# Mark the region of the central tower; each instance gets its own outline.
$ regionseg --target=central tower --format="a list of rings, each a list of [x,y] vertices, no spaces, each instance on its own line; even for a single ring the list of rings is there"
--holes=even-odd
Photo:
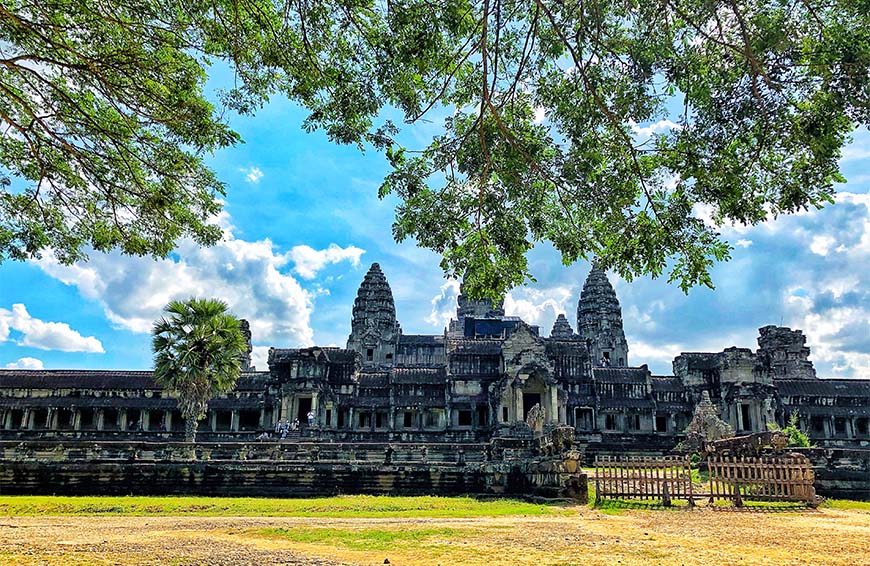
[[[359,352],[365,365],[392,365],[401,331],[400,325],[397,321],[393,296],[389,285],[378,263],[373,263],[363,280],[354,303],[351,326],[351,333],[348,339],[347,348]]]
[[[628,365],[628,346],[624,334],[621,308],[615,292],[603,270],[593,267],[584,284],[577,310],[577,326],[580,337],[586,341],[594,365],[623,367]]]

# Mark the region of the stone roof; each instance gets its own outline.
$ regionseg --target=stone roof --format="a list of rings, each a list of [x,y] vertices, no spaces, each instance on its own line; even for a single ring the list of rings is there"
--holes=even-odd
[[[667,376],[668,377],[654,376],[651,379],[652,390],[655,392],[657,391],[666,392],[681,392],[685,391],[684,384],[680,378]]]
[[[392,382],[399,383],[430,384],[444,384],[446,381],[446,368],[442,366],[433,367],[429,366],[425,367],[410,367],[404,366],[402,367],[397,367],[392,370]]]
[[[649,372],[647,366],[642,366],[637,368],[619,367],[595,367],[592,369],[594,381],[602,383],[645,383]]]
[[[864,379],[844,379],[776,379],[774,383],[777,388],[780,397],[807,396],[832,397],[870,397],[870,380]]]
[[[410,335],[402,334],[399,343],[402,345],[408,344],[419,345],[423,345],[444,346],[444,335]]]
[[[153,380],[153,372],[149,370],[33,370],[10,369],[0,369],[0,389],[82,389],[105,390],[162,390]],[[235,390],[259,390],[263,388],[263,383],[270,378],[269,372],[242,372]]]

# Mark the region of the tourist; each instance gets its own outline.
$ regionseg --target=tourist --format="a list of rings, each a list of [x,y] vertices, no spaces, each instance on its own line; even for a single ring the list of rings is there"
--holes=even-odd
[[[311,427],[314,425],[315,419],[313,411],[309,411],[307,416],[308,422],[308,426]]]
[[[300,423],[298,418],[295,418],[291,425],[291,430],[293,431],[297,431],[299,428]]]

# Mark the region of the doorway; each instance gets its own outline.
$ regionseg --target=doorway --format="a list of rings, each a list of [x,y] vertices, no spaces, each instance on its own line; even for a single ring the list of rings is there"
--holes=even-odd
[[[299,397],[298,400],[298,406],[297,417],[300,423],[307,425],[308,421],[308,414],[312,409],[312,397]]]
[[[523,420],[525,421],[531,408],[536,404],[541,404],[541,393],[523,393]],[[541,408],[543,409],[543,405]]]

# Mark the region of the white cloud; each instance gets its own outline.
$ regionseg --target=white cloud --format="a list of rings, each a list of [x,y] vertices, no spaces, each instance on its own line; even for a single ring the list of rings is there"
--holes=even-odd
[[[258,184],[264,175],[261,169],[257,167],[252,167],[248,168],[243,168],[239,169],[244,173],[247,173],[245,178],[248,183],[254,184]]]
[[[44,369],[43,363],[40,359],[29,357],[22,357],[15,362],[7,363],[5,366],[6,369],[24,369],[39,370]]]
[[[538,124],[545,122],[546,117],[546,109],[542,107],[537,107],[534,111],[533,123]]]
[[[813,237],[810,246],[810,250],[817,255],[826,256],[829,252],[832,246],[836,243],[836,239],[827,235],[818,235]]]
[[[734,245],[738,247],[747,248],[751,246],[753,242],[751,241],[753,240],[744,239],[740,239],[735,242],[734,241]]]
[[[528,288],[514,289],[506,295],[504,305],[506,315],[519,317],[529,324],[541,326],[541,335],[548,336],[553,322],[558,314],[566,314],[569,320],[574,318],[573,313],[576,307],[573,303],[578,299],[574,287],[566,285],[540,289]]]
[[[344,249],[333,242],[328,248],[321,250],[316,250],[309,246],[305,245],[296,246],[291,249],[289,256],[295,264],[294,271],[305,279],[313,279],[322,268],[329,264],[338,263],[348,259],[353,265],[358,267],[361,255],[366,251],[351,245]]]
[[[57,322],[46,322],[31,316],[28,312],[24,304],[14,304],[11,311],[0,308],[0,341],[5,341],[9,339],[10,329],[22,333],[22,338],[17,343],[22,346],[31,347],[46,350],[56,350],[70,352],[105,353],[100,341],[94,337],[84,337],[65,323]]]
[[[439,294],[432,297],[430,301],[431,306],[431,310],[424,320],[428,323],[439,328],[443,328],[448,326],[449,322],[455,315],[458,296],[460,291],[460,285],[459,281],[453,280],[448,280],[440,286]]]
[[[270,347],[268,346],[259,346],[255,345],[252,349],[251,358],[251,364],[259,371],[264,371],[268,370],[268,354]]]
[[[633,133],[640,137],[647,138],[655,134],[671,130],[680,130],[684,127],[670,120],[665,119],[644,127],[639,126],[635,121],[629,119],[628,123]]]
[[[174,255],[160,260],[125,256],[115,252],[108,254],[92,254],[88,262],[65,266],[49,255],[35,263],[45,272],[68,285],[76,286],[83,297],[101,303],[108,319],[117,326],[139,333],[149,333],[155,320],[161,316],[163,307],[171,300],[188,298],[192,296],[217,298],[225,301],[235,315],[249,320],[254,341],[279,346],[306,346],[314,343],[314,334],[310,321],[313,305],[313,294],[302,288],[297,280],[285,272],[291,254],[278,253],[269,239],[252,242],[236,239],[229,228],[223,240],[211,247],[202,247],[190,240],[181,240]]]
[[[870,147],[861,145],[852,144],[843,149],[842,154],[841,161],[844,162],[870,159]]]

